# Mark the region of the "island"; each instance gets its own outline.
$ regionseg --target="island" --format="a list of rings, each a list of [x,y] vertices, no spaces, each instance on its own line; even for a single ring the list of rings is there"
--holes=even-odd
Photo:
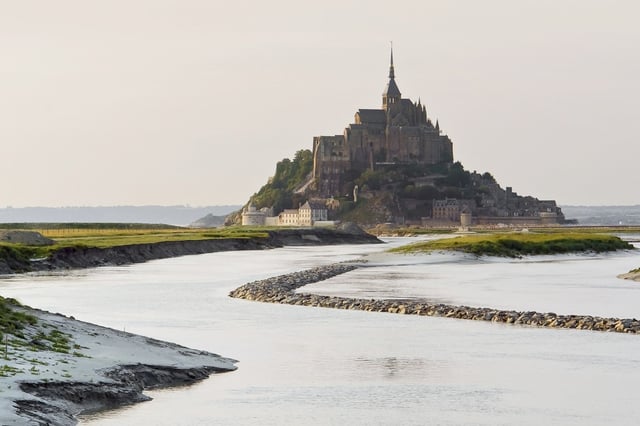
[[[432,118],[420,98],[416,101],[402,95],[398,85],[392,49],[390,56],[388,79],[382,94],[381,105],[376,108],[361,108],[356,111],[352,122],[339,133],[312,137],[311,149],[299,149],[291,160],[286,158],[276,164],[274,175],[257,192],[250,196],[243,208],[228,216],[225,223],[238,225],[301,226],[321,225],[338,221],[351,221],[363,226],[372,226],[384,223],[430,227],[459,225],[462,217],[465,225],[533,227],[570,223],[554,200],[519,194],[510,186],[502,187],[490,172],[467,171],[453,156],[453,141],[443,130],[440,121]]]

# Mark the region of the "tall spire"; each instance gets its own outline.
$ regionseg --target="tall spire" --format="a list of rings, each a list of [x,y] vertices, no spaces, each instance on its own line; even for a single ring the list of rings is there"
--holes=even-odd
[[[389,42],[391,43],[390,59],[390,63],[389,78],[394,80],[395,76],[393,60],[393,42]]]

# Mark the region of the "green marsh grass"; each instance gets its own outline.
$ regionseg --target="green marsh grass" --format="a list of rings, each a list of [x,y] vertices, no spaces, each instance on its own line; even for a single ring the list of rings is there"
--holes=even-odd
[[[0,339],[4,339],[4,335],[8,334],[16,336],[20,336],[22,329],[27,325],[34,325],[37,323],[37,319],[33,316],[16,310],[13,308],[21,305],[13,298],[5,298],[0,296]]]
[[[39,224],[43,227],[27,226],[20,228],[39,232],[44,236],[54,240],[55,244],[48,246],[32,246],[10,243],[0,243],[0,260],[4,259],[15,263],[27,265],[29,260],[35,258],[46,258],[59,249],[71,247],[82,248],[106,248],[119,246],[168,242],[207,240],[269,238],[269,231],[278,228],[254,227],[235,227],[204,229],[198,228],[183,228],[168,226],[163,228],[159,225],[147,226],[132,224],[69,224],[65,227],[58,227],[51,225]],[[15,226],[8,229],[20,229]],[[0,228],[5,230],[5,223]]]
[[[526,255],[534,255],[557,254],[577,252],[602,252],[629,249],[633,249],[632,245],[615,236],[598,234],[586,233],[564,232],[566,233],[528,233],[486,234],[470,235],[424,242],[415,243],[392,249],[389,252],[400,253],[414,253],[436,251],[459,251],[479,255],[510,257],[518,257]]]

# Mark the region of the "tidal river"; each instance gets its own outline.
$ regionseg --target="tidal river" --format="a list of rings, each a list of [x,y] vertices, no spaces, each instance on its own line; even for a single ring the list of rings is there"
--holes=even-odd
[[[109,267],[51,276],[26,276],[0,279],[0,295],[17,298],[26,304],[88,321],[209,351],[240,360],[237,371],[218,375],[190,387],[148,392],[154,401],[82,417],[81,424],[92,425],[427,425],[637,425],[640,421],[640,336],[589,331],[545,329],[461,320],[268,304],[228,298],[229,291],[249,281],[367,255],[369,266],[302,289],[316,293],[377,298],[425,297],[447,303],[523,310],[640,318],[640,283],[619,280],[614,276],[640,265],[640,255],[630,252],[602,255],[579,255],[503,260],[446,255],[392,256],[375,254],[387,247],[376,245],[290,248],[249,252],[226,252],[156,261],[127,267]],[[409,240],[392,239],[391,246]]]

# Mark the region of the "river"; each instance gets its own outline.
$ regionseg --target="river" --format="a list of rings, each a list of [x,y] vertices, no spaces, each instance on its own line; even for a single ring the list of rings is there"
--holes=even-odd
[[[630,317],[640,317],[640,284],[616,279],[615,275],[640,266],[637,253],[555,256],[509,260],[438,254],[429,256],[379,256],[380,245],[288,248],[246,252],[227,252],[176,258],[123,267],[108,267],[54,275],[29,275],[0,279],[0,294],[43,309],[75,316],[80,319],[217,353],[240,360],[237,371],[216,375],[193,386],[148,392],[154,401],[82,417],[82,425],[343,425],[348,424],[463,425],[636,425],[640,416],[637,400],[640,377],[640,336],[572,330],[545,329],[470,321],[258,303],[226,297],[229,291],[249,281],[366,255],[370,266],[309,287],[306,291],[362,297],[426,297],[448,303],[501,308]],[[390,239],[391,246],[402,243],[407,239]]]

